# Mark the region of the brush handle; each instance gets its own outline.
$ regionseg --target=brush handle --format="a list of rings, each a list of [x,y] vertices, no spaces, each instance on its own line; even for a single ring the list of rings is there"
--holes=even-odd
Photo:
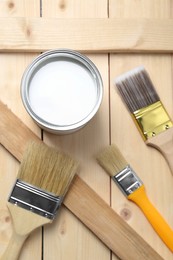
[[[146,194],[144,186],[142,186],[134,192],[128,196],[128,199],[134,202],[139,206],[154,229],[163,241],[172,252],[173,252],[173,231],[160,214],[152,204],[149,200]]]
[[[90,230],[96,234],[98,238],[114,252],[120,259],[127,260],[131,259],[136,260],[142,259],[145,260],[156,260],[162,259],[145,241],[143,238],[138,235],[136,231],[131,228],[115,211],[105,202],[83,181],[77,176],[72,184],[65,198],[64,202],[65,206],[75,214]]]
[[[18,258],[23,245],[26,239],[29,235],[32,232],[36,229],[44,225],[52,222],[53,221],[47,218],[46,218],[34,213],[31,211],[24,209],[9,202],[7,204],[10,212],[13,224],[13,233],[6,250],[1,260],[17,260]]]
[[[16,260],[19,258],[20,252],[25,241],[29,234],[39,227],[52,222],[53,221],[49,219],[41,216],[37,214],[30,212],[32,211],[27,210],[8,202],[7,204],[10,212],[13,224],[13,232],[6,250],[3,255],[0,259],[3,260]]]
[[[3,260],[18,260],[19,258],[20,253],[23,245],[27,237],[28,236],[23,236],[19,235],[15,232],[14,231],[11,237],[8,245],[4,253],[0,259]]]
[[[173,175],[173,127],[171,127],[171,128],[154,137],[151,138],[146,141],[146,144],[155,148],[161,152],[165,158],[168,163],[169,166],[172,173]]]

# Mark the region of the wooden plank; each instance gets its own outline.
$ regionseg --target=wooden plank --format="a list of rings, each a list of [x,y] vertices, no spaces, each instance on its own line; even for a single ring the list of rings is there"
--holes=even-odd
[[[40,131],[35,125],[29,117],[26,112],[22,104],[20,96],[20,83],[22,75],[24,70],[28,64],[33,59],[34,55],[29,53],[28,54],[18,53],[20,54],[12,53],[1,53],[0,56],[0,86],[1,100],[5,102],[28,126],[32,127],[33,131],[39,135]],[[0,226],[1,226],[0,233],[1,240],[0,241],[0,256],[7,245],[8,242],[11,235],[12,228],[11,218],[8,210],[6,206],[6,203],[17,173],[19,164],[9,155],[5,149],[1,145],[0,150],[0,163],[1,167],[0,178],[0,217],[1,221]],[[19,0],[9,1],[5,0],[0,2],[0,17],[4,17],[5,20],[11,17],[26,16],[26,17],[33,16],[31,17],[39,16],[40,13],[39,8],[39,0],[33,0],[30,1],[26,0]],[[41,249],[42,237],[41,230],[38,230],[30,236],[26,243],[21,255],[20,260],[28,260],[32,258],[41,259]],[[13,129],[13,126],[9,120],[9,128]]]
[[[44,141],[52,146],[56,146],[75,157],[79,161],[81,168],[79,175],[91,187],[108,203],[110,203],[110,184],[108,176],[102,171],[95,161],[94,156],[103,143],[107,144],[109,140],[109,128],[108,93],[108,73],[108,58],[107,54],[97,55],[92,54],[88,56],[95,64],[101,73],[105,87],[104,92],[104,98],[100,110],[90,123],[78,132],[64,136],[54,136],[44,132]],[[55,228],[48,227],[45,229],[45,233],[44,242],[45,240],[44,255],[45,259],[51,257],[52,260],[57,259],[65,260],[70,258],[73,259],[83,259],[81,260],[95,259],[110,260],[110,251],[90,232],[67,210],[63,209],[62,215],[55,224]],[[84,0],[80,1],[76,0],[60,1],[53,0],[50,5],[49,0],[42,1],[43,6],[42,11],[43,19],[48,17],[53,20],[60,17],[68,22],[68,19],[73,19],[77,21],[90,18],[92,20],[96,18],[107,18],[107,1],[103,0]],[[76,34],[75,30],[68,33],[68,47],[76,48],[78,41],[76,41],[72,47],[72,35]],[[77,36],[79,41],[82,39],[82,34]],[[66,47],[63,42],[62,47]],[[58,248],[60,250],[54,250],[54,248]],[[83,26],[82,30],[86,29]],[[78,27],[80,25],[74,25]]]
[[[127,160],[133,167],[145,184],[148,195],[153,203],[170,225],[172,227],[173,212],[169,209],[173,202],[173,197],[169,195],[172,193],[173,179],[165,159],[155,150],[146,146],[140,136],[124,104],[118,94],[113,83],[116,76],[137,66],[144,65],[148,71],[152,79],[157,91],[171,116],[173,111],[172,90],[172,71],[171,58],[170,54],[164,54],[160,55],[154,54],[144,54],[146,55],[140,54],[119,54],[110,56],[110,81],[112,82],[111,89],[111,142],[116,143],[123,153]],[[164,259],[171,260],[173,255],[163,243],[151,227],[140,210],[132,203],[128,201],[112,182],[112,206],[140,235],[150,243],[154,249],[161,254]],[[123,1],[123,5],[121,0],[110,0],[110,16],[118,18],[121,16],[123,18],[166,19],[170,19],[171,2],[162,0],[141,0],[143,1],[127,0]]]
[[[4,18],[0,17],[1,28],[0,26],[0,52],[8,51],[9,52],[14,51],[39,52],[51,49],[62,48],[69,48],[84,52],[97,52],[101,53],[106,52],[155,52],[167,53],[173,51],[173,19],[156,19],[132,18],[128,19],[108,18],[95,18],[91,19],[83,18],[71,18],[65,19],[61,18],[57,19],[16,17]]]

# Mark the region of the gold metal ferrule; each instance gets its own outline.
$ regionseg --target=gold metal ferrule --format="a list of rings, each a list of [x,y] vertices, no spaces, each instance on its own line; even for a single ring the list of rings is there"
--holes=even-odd
[[[173,123],[166,110],[160,100],[144,108],[138,110],[133,113],[132,116],[144,140],[146,141],[148,138],[153,137],[166,130],[173,126]]]

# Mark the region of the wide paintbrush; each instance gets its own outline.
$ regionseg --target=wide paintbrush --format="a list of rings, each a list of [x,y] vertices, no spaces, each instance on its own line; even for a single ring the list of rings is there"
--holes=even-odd
[[[51,223],[55,217],[57,212],[60,207],[69,186],[77,170],[77,163],[70,157],[49,147],[45,144],[41,143],[31,142],[28,146],[26,150],[20,166],[17,178],[8,200],[8,206],[13,222],[13,233],[7,248],[1,259],[4,260],[17,260],[19,256],[22,247],[26,239],[32,231],[41,226],[48,223]]]

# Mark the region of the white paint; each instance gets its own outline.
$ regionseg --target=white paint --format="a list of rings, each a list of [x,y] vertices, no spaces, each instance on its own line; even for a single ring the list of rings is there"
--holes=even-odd
[[[58,60],[56,61],[48,62],[43,65],[35,74],[31,80],[29,90],[29,101],[32,108],[35,113],[42,119],[50,123],[61,126],[65,126],[69,125],[74,124],[84,119],[93,109],[96,103],[97,99],[97,90],[96,83],[93,77],[87,68],[77,63],[71,62],[67,60]]]

